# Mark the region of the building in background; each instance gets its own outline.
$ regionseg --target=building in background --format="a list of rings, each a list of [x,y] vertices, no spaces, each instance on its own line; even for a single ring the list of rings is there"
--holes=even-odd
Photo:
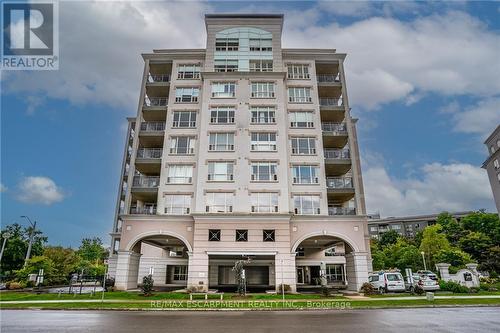
[[[144,67],[137,117],[130,118],[124,155],[115,221],[112,232],[112,253],[109,270],[119,289],[135,289],[144,276],[152,273],[156,285],[173,288],[194,287],[203,290],[235,286],[236,281],[232,267],[237,259],[251,258],[246,270],[248,288],[274,289],[285,283],[293,290],[317,284],[323,272],[329,284],[358,291],[371,269],[368,233],[355,119],[351,118],[344,71],[345,54],[337,53],[335,49],[283,49],[281,45],[283,15],[206,15],[207,49],[160,49],[143,55]]]
[[[488,175],[498,213],[500,214],[500,124],[487,139],[484,143],[487,147],[489,155],[482,167],[487,170]]]
[[[417,232],[422,231],[425,227],[436,224],[437,219],[440,214],[432,214],[428,215],[408,216],[380,218],[380,216],[376,215],[369,216],[368,223],[369,237],[377,239],[379,238],[381,234],[390,230],[394,230],[403,236],[411,238],[415,236]],[[458,221],[469,214],[473,213],[471,210],[466,212],[461,212],[449,213]]]

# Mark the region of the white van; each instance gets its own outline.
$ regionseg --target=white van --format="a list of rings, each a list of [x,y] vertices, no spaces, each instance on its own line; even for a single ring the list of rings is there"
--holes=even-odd
[[[405,287],[404,280],[402,274],[398,272],[386,272],[380,271],[382,272],[373,273],[369,275],[369,282],[374,288],[380,292],[405,292]]]

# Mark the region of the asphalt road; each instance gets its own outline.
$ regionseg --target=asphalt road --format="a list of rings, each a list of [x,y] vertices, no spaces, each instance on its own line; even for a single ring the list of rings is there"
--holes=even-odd
[[[455,332],[498,332],[500,328],[500,308],[485,307],[481,308],[450,308],[347,310],[319,311],[279,311],[265,312],[259,311],[245,312],[241,311],[197,312],[176,312],[95,311],[1,310],[1,333],[22,332],[48,332],[52,333],[67,332],[77,333],[88,332],[152,333],[157,332],[215,332],[219,333],[240,332],[299,332],[303,333],[316,332]]]

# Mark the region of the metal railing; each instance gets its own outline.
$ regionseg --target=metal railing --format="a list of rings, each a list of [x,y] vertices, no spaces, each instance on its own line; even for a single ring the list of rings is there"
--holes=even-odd
[[[170,80],[170,75],[166,74],[151,74],[151,72],[148,76],[148,83],[156,83],[169,82]]]
[[[209,151],[233,151],[234,149],[234,144],[209,144]]]
[[[252,92],[251,95],[252,98],[273,98],[275,97],[275,93],[273,92]]]
[[[130,208],[130,214],[137,214],[150,215],[154,215],[156,214],[157,206],[156,204],[147,204],[142,207],[132,206]]]
[[[330,216],[337,215],[356,215],[355,208],[343,207],[328,207],[328,215],[332,215]]]
[[[347,148],[343,149],[325,149],[324,152],[324,157],[327,159],[350,159],[350,153],[349,149],[345,149]]]
[[[352,178],[350,177],[327,177],[326,182],[327,188],[332,189],[352,189],[353,187]]]
[[[343,102],[342,98],[336,98],[320,97],[319,100],[320,105],[323,106],[335,106],[339,107],[343,106]]]
[[[188,184],[192,183],[192,177],[175,176],[171,176],[167,177],[167,183],[170,184]]]
[[[340,73],[335,74],[318,74],[317,77],[318,82],[323,83],[333,83],[340,82]]]
[[[163,148],[141,148],[137,150],[137,158],[148,159],[160,159],[162,156]]]
[[[322,129],[324,132],[328,132],[337,135],[343,134],[347,134],[347,128],[345,123],[324,122],[322,122],[322,123]]]
[[[210,174],[209,172],[208,176],[208,180],[211,181],[233,181],[234,179],[234,178],[233,174]]]
[[[306,97],[308,96],[302,97],[296,97],[290,96],[289,98],[289,102],[294,103],[307,103],[312,102],[312,97]]]
[[[146,96],[144,100],[144,106],[149,107],[158,107],[167,106],[168,102],[168,97],[150,97]]]
[[[148,188],[156,188],[159,186],[160,178],[159,176],[134,176],[133,181],[133,187]]]
[[[165,129],[165,123],[163,122],[142,122],[140,127],[141,131],[158,132],[164,131]]]
[[[231,213],[233,210],[233,206],[231,205],[207,205],[206,208],[206,212],[209,213]]]
[[[177,207],[173,206],[175,207],[165,207],[165,214],[176,215],[188,215],[190,212],[190,208],[186,207]]]

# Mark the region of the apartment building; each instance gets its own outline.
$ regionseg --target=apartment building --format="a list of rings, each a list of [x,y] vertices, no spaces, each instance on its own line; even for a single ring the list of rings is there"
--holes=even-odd
[[[325,276],[330,285],[358,290],[371,268],[368,233],[356,130],[356,119],[351,118],[344,71],[345,54],[337,53],[335,49],[285,49],[280,46],[284,15],[224,14],[206,15],[207,49],[159,49],[143,55],[144,67],[137,116],[129,119],[115,219],[112,232],[112,253],[108,272],[115,277],[117,289],[135,289],[145,275],[152,274],[156,285],[175,288],[194,287],[203,290],[235,286],[235,277],[232,268],[237,259],[250,259],[245,269],[247,286],[273,290],[284,284],[295,290],[317,284],[320,276]]]
[[[487,147],[488,151],[488,157],[482,166],[487,172],[492,190],[497,210],[500,215],[500,124],[497,127],[489,137],[484,142]]]

